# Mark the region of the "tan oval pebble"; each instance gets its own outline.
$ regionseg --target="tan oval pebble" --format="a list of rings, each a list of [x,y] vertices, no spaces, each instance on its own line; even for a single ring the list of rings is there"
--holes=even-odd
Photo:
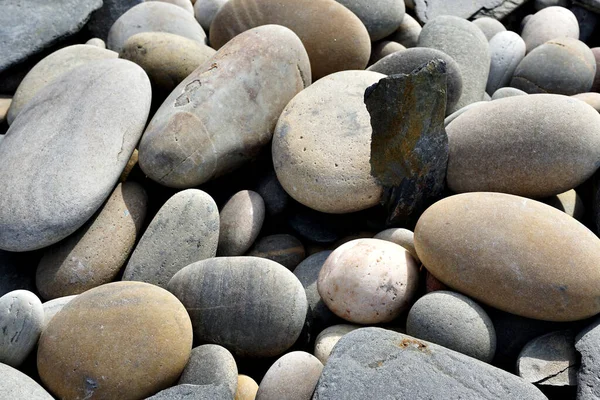
[[[418,261],[418,257],[416,251],[414,247],[414,233],[408,229],[400,228],[391,228],[380,232],[376,234],[373,238],[387,241],[395,243],[403,247]]]
[[[449,158],[447,174],[448,187],[455,192],[486,191],[496,191],[531,197],[545,197],[558,194],[578,186],[592,175],[600,164],[600,114],[582,101],[561,95],[537,94],[505,98],[483,103],[459,116],[446,127],[449,143]]]
[[[213,49],[197,41],[181,36],[165,32],[142,32],[129,37],[124,44],[119,56],[134,62],[139,65],[145,70],[154,86],[168,95],[174,88],[197,68],[217,52]]]
[[[237,193],[225,204],[220,213],[220,226],[219,241],[217,253],[221,256],[241,256],[251,247],[261,230],[265,216],[265,204],[261,196],[253,191],[245,190]]]
[[[272,150],[275,171],[282,186],[289,195],[299,202],[318,211],[330,213],[346,213],[363,210],[378,204],[382,193],[382,189],[370,172],[371,138],[372,131],[369,114],[364,103],[364,93],[366,88],[386,76],[382,74],[368,71],[343,71],[328,76],[318,81],[300,93],[290,101],[279,118],[273,139]]]
[[[119,182],[124,182],[127,180],[133,169],[138,163],[139,155],[138,149],[134,149],[134,150],[131,156],[119,178]]]
[[[90,62],[105,59],[118,58],[118,53],[91,45],[73,45],[58,50],[45,57],[32,68],[21,82],[14,95],[12,103],[7,116],[9,125],[11,124],[24,107],[39,91],[53,82],[61,75],[77,67]]]
[[[600,271],[597,266],[600,262],[600,240],[584,226],[563,212],[539,202],[508,194],[479,192],[456,195],[437,202],[422,214],[415,229],[415,246],[421,260],[427,269],[449,287],[484,303],[507,312],[530,318],[554,321],[571,321],[587,318],[600,312]]]
[[[327,361],[334,347],[341,338],[346,334],[361,327],[360,325],[341,324],[331,326],[323,330],[317,337],[315,341],[314,354],[316,358],[320,360],[322,364],[326,364]]]
[[[345,70],[361,70],[365,68],[369,59],[371,48],[370,38],[366,28],[357,16],[345,7],[332,0],[265,0],[258,2],[251,0],[229,0],[221,8],[211,24],[210,31],[211,45],[217,50],[235,36],[247,30],[261,25],[270,24],[282,25],[294,31],[302,41],[310,59],[312,75],[315,80],[335,72]]]
[[[284,355],[277,360],[269,369],[261,381],[256,397],[257,400],[309,400],[312,396],[324,365],[317,358],[310,354],[302,351],[295,351]]]
[[[128,182],[117,186],[97,216],[69,237],[46,250],[41,259],[36,272],[36,286],[44,299],[50,299],[77,294],[114,280],[132,251],[145,218],[147,203],[147,195],[142,186],[134,182]]]
[[[125,400],[145,398],[174,384],[183,370],[190,356],[192,341],[192,327],[190,319],[183,305],[170,293],[153,285],[137,282],[116,282],[97,287],[78,296],[64,307],[50,322],[40,338],[37,362],[38,370],[43,383],[59,398],[100,398]]]
[[[306,255],[305,249],[301,241],[292,235],[286,234],[268,235],[259,239],[248,253],[248,256],[258,257],[272,260],[282,265],[291,270],[293,270],[299,263],[303,261]]]
[[[238,375],[237,388],[235,395],[234,400],[254,400],[258,391],[259,386],[252,378],[246,375]]]
[[[0,124],[4,123],[6,120],[8,112],[9,109],[12,101],[12,97],[11,97],[0,95]]]
[[[320,272],[317,287],[321,297],[330,310],[340,317],[351,322],[363,324],[379,323],[392,321],[408,308],[418,286],[418,270],[416,262],[407,250],[397,244],[377,239],[358,239],[347,243],[334,250],[325,262]]]

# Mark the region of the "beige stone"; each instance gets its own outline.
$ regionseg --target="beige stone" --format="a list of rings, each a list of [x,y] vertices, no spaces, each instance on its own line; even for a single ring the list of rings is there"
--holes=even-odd
[[[361,327],[360,325],[342,324],[331,326],[323,330],[317,337],[315,341],[314,355],[320,360],[322,364],[326,364],[327,361],[334,347],[341,338],[346,334]]]
[[[554,196],[549,197],[542,200],[545,203],[564,212],[568,215],[578,220],[582,219],[585,213],[585,207],[583,201],[574,189],[572,189]]]
[[[597,111],[600,112],[600,93],[592,92],[585,92],[587,93],[582,93],[574,95],[572,97],[580,100],[583,101],[592,107]]]
[[[397,244],[405,248],[418,262],[418,256],[414,247],[414,233],[408,229],[400,228],[391,228],[380,232],[375,235],[374,238],[389,241]]]
[[[235,395],[234,400],[254,400],[256,396],[259,387],[257,383],[250,377],[246,375],[238,375],[237,388]]]
[[[306,400],[311,398],[314,391],[323,368],[323,364],[315,357],[309,353],[301,351],[295,351],[286,354],[279,358],[269,369],[261,381],[255,400]]]
[[[259,234],[263,224],[265,216],[265,205],[261,196],[253,191],[245,190],[237,193],[225,204],[220,213],[220,223],[219,242],[217,252],[219,256],[241,256],[251,247]]]
[[[7,118],[8,111],[11,105],[12,99],[11,97],[5,96],[1,96],[0,94],[0,124],[5,122]]]

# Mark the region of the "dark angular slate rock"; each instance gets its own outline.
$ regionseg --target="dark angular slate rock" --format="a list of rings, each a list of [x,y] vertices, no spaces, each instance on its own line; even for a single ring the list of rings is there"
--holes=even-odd
[[[343,399],[347,400],[362,399],[491,399],[547,399],[544,395],[533,385],[516,376],[475,359],[437,345],[416,339],[410,336],[379,328],[362,328],[344,335],[337,344],[325,365],[314,395],[313,400]]]
[[[32,55],[50,46],[61,39],[78,32],[88,20],[92,12],[102,6],[102,0],[55,0],[51,1],[43,0],[3,0],[0,4],[0,61],[0,73],[12,66],[23,61]]]
[[[147,400],[232,400],[233,397],[229,389],[224,385],[195,385],[186,384],[182,385],[178,385],[164,390],[146,399]]]
[[[373,131],[371,147],[371,173],[384,188],[382,203],[388,207],[388,223],[395,223],[401,221],[411,221],[423,211],[427,204],[443,192],[448,158],[448,139],[444,129],[444,118],[446,107],[446,67],[444,62],[436,59],[410,74],[393,75],[379,81],[365,91],[365,103],[370,114]]]
[[[87,26],[88,29],[93,36],[106,41],[110,29],[116,20],[128,10],[138,4],[144,2],[144,0],[103,0],[103,4],[101,8],[95,11],[91,16]]]

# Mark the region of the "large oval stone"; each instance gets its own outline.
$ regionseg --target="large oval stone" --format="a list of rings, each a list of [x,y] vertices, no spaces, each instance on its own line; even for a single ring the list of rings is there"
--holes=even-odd
[[[22,110],[9,129],[0,147],[0,237],[0,248],[13,251],[24,251],[38,249],[57,242],[74,232],[89,219],[109,196],[138,142],[147,119],[151,100],[151,87],[148,77],[140,67],[126,60],[112,59],[88,63],[65,74],[42,90]]]
[[[241,34],[221,49],[208,61],[197,69],[176,88],[157,111],[145,132],[139,147],[139,164],[143,171],[152,179],[164,185],[178,188],[193,187],[232,170],[256,156],[263,146],[270,142],[278,118],[286,104],[300,91],[311,83],[309,59],[300,40],[291,30],[280,26],[268,25]]]
[[[486,304],[514,314],[531,318],[554,321],[569,321],[587,318],[600,312],[600,240],[582,224],[559,210],[536,201],[516,196],[499,193],[469,193],[450,197],[436,203],[424,212],[417,223],[415,231],[415,246],[418,254],[425,267],[437,278],[445,284]]]
[[[77,296],[50,320],[39,341],[37,364],[41,380],[58,398],[73,398],[140,399],[151,395],[174,384],[183,370],[190,356],[192,345],[192,329],[190,319],[183,305],[169,292],[150,284],[137,282],[116,282],[97,287]]]
[[[201,261],[190,265],[177,273],[168,284],[168,289],[182,301],[191,316],[196,338],[200,341],[222,345],[238,356],[269,357],[279,355],[292,346],[300,334],[307,314],[307,299],[302,285],[292,273],[280,264],[270,260],[254,257],[220,257]]]
[[[4,399],[21,400],[53,400],[53,397],[39,384],[28,376],[16,369],[7,365],[0,363],[0,374],[1,378],[0,393],[0,398]]]
[[[511,97],[484,103],[463,113],[446,127],[449,143],[449,156],[447,179],[449,188],[456,192],[485,191],[496,191],[531,197],[544,197],[559,194],[577,186],[591,176],[600,167],[600,115],[590,106],[579,100],[559,95],[538,94],[534,95]]]
[[[259,2],[252,0],[230,0],[222,6],[212,23],[210,29],[210,44],[217,50],[235,36],[251,28],[267,24],[275,24],[284,26],[294,31],[302,41],[309,55],[312,71],[312,75],[315,80],[332,73],[344,70],[361,70],[365,68],[370,57],[371,46],[369,34],[362,22],[354,13],[334,0],[264,0]]]
[[[568,38],[579,39],[580,31],[580,27],[577,19],[573,12],[564,7],[552,6],[543,9],[534,14],[525,24],[522,30],[521,35],[526,44],[526,50],[529,52],[548,41],[559,38]]]

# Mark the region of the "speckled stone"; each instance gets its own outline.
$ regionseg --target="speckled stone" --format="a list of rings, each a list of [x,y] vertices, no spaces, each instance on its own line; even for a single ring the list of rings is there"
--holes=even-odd
[[[228,350],[221,346],[212,344],[205,344],[192,349],[190,358],[178,382],[179,385],[187,384],[196,385],[224,385],[228,388],[232,395],[237,391],[238,371],[234,357]]]
[[[292,270],[305,258],[306,254],[303,244],[294,236],[287,234],[277,234],[263,237],[259,239],[248,253],[247,255],[272,260]]]
[[[206,34],[192,15],[176,5],[165,3],[158,1],[150,1],[148,2],[143,2],[131,8],[118,18],[110,29],[106,43],[108,48],[120,53],[127,39],[135,34],[143,32],[166,32],[182,36],[198,42],[202,44],[206,44]]]
[[[418,270],[416,262],[405,249],[397,244],[377,239],[357,239],[338,247],[327,259],[320,272],[317,286],[320,296],[331,311],[348,321],[361,324],[389,322],[396,318],[409,307],[418,287]]]
[[[323,365],[325,365],[334,347],[344,335],[361,327],[360,325],[341,324],[339,325],[334,325],[323,330],[316,338],[314,352],[315,357],[320,360]]]
[[[579,25],[577,19],[573,13],[566,8],[557,6],[551,6],[543,9],[534,14],[527,22],[523,28],[521,36],[526,44],[527,54],[537,47],[551,40],[562,38],[566,38],[579,39]]]
[[[415,228],[415,247],[424,266],[446,285],[483,303],[507,312],[526,317],[552,321],[574,321],[592,316],[600,312],[600,305],[596,300],[600,293],[600,272],[596,267],[600,261],[600,242],[594,234],[576,220],[562,212],[542,203],[521,197],[500,193],[483,193],[479,192],[451,196],[434,204],[423,213]],[[565,265],[571,266],[566,274]]]
[[[0,363],[6,364],[15,367],[19,367],[36,346],[39,337],[42,331],[44,322],[44,313],[41,301],[34,293],[24,290],[18,290],[7,293],[0,298]]]
[[[502,32],[506,30],[505,26],[499,21],[493,18],[487,17],[482,17],[474,20],[473,23],[480,28],[488,40],[489,41],[498,33]]]
[[[211,23],[219,10],[228,0],[197,0],[194,5],[194,14],[196,19],[200,24],[205,31],[209,32]]]
[[[279,118],[273,138],[272,152],[275,171],[281,184],[288,194],[297,201],[315,210],[328,213],[347,213],[366,209],[378,204],[383,190],[371,174],[370,157],[371,151],[370,146],[372,130],[370,123],[370,116],[364,103],[364,93],[366,88],[383,78],[383,74],[367,71],[343,71],[328,76],[318,81],[300,93],[290,101]]]
[[[373,42],[384,38],[394,32],[400,25],[405,15],[405,7],[404,0],[380,0],[376,2],[365,0],[335,0],[339,3],[343,5],[359,17],[361,21],[366,27],[370,37]]]
[[[41,259],[36,272],[36,285],[42,297],[47,300],[81,293],[89,289],[113,281],[128,258],[136,242],[146,214],[147,196],[142,186],[133,181],[118,185],[98,214],[77,231],[66,239],[47,249]]]
[[[420,298],[410,309],[406,324],[406,333],[411,336],[428,341],[489,363],[493,360],[496,348],[496,336],[493,324],[486,312],[476,302],[461,294],[449,291],[435,291]]]
[[[390,35],[388,39],[399,43],[408,48],[416,47],[418,43],[419,36],[421,32],[422,28],[418,21],[414,19],[411,15],[405,14],[401,24],[394,33]]]
[[[97,287],[79,295],[65,306],[49,323],[40,338],[37,361],[38,370],[44,385],[60,398],[74,398],[95,397],[127,400],[144,398],[174,384],[188,361],[192,345],[192,328],[189,316],[181,303],[171,294],[165,290],[149,284],[137,282],[116,282]]]
[[[258,236],[262,227],[265,217],[265,204],[261,196],[253,191],[245,190],[237,193],[224,205],[220,213],[220,228],[219,241],[217,253],[221,256],[241,256],[250,248]]]
[[[400,228],[390,228],[376,234],[373,238],[387,241],[392,242],[401,246],[405,249],[418,261],[418,256],[414,247],[414,233],[408,229]]]
[[[361,70],[365,68],[370,56],[371,44],[368,32],[361,20],[350,10],[333,0],[321,0],[317,2],[310,0],[265,0],[258,2],[251,0],[230,0],[223,5],[211,24],[210,37],[212,47],[219,49],[235,36],[249,29],[266,24],[277,24],[291,29],[302,41],[310,59],[312,75],[315,80],[341,70]]]
[[[490,71],[486,87],[487,93],[493,93],[500,88],[508,86],[517,67],[524,57],[526,52],[525,43],[519,35],[511,31],[505,31],[497,34],[491,39],[489,43],[491,62],[490,67]]]
[[[123,280],[148,282],[161,287],[165,287],[174,274],[191,263],[216,256],[219,234],[219,215],[217,206],[211,196],[199,189],[189,189],[177,193],[164,204],[149,225],[136,247],[124,271]]]
[[[257,383],[250,377],[246,375],[238,375],[237,391],[235,395],[234,400],[255,400],[256,395],[259,387]]]
[[[305,292],[302,285],[292,273],[280,264],[266,259],[254,257],[218,257],[194,263],[178,272],[170,281],[168,287],[184,304],[191,317],[196,338],[200,341],[219,344],[227,348],[236,356],[263,357],[270,357],[279,355],[292,346],[300,334],[307,314],[307,302]]]
[[[324,365],[317,358],[310,354],[302,351],[295,351],[286,354],[277,360],[266,373],[261,382],[256,396],[256,400],[278,400],[282,399],[291,400],[307,400],[311,398]]]
[[[39,384],[28,376],[14,368],[4,364],[0,363],[0,374],[2,383],[0,386],[0,398],[4,399],[23,400],[53,400],[54,398]]]

